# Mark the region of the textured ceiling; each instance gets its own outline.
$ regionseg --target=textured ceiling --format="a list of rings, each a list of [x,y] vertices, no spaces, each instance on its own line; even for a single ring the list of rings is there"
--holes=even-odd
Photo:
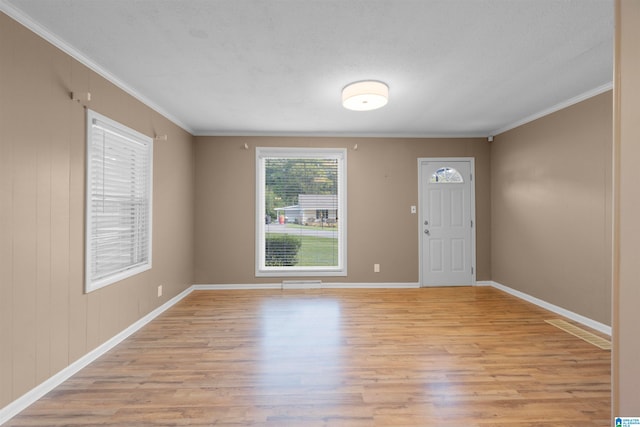
[[[142,1],[120,0],[0,0],[0,8],[95,69],[196,135],[220,135],[488,136],[573,100],[611,88],[613,37],[613,0],[224,0]],[[382,80],[390,86],[390,104],[372,112],[353,112],[340,105],[340,91],[347,83],[365,79]]]

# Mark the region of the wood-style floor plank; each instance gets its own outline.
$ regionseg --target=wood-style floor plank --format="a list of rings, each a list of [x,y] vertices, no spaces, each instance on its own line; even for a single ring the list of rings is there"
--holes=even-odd
[[[544,322],[558,316],[489,287],[451,288],[382,290],[244,291],[196,291],[6,424],[10,426],[179,426],[393,426],[531,426],[610,426],[610,354]]]

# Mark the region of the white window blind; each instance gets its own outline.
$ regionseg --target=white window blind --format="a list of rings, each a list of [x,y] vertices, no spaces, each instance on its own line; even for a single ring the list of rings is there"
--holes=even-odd
[[[278,148],[257,148],[257,261],[256,276],[285,276],[289,275],[318,276],[342,276],[346,274],[346,149]]]
[[[120,124],[91,110],[87,110],[86,240],[86,253],[85,290],[89,292],[151,268],[152,172],[152,139]]]

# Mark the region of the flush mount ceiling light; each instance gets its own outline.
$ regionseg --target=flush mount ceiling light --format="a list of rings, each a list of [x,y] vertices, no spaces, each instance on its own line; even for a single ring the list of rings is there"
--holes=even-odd
[[[385,83],[377,81],[359,81],[347,85],[342,91],[342,98],[343,106],[348,109],[358,111],[367,111],[381,108],[388,103],[389,88]]]

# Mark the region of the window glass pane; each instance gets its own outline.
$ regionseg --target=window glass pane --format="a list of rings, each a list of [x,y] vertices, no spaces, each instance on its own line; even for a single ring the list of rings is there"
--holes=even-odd
[[[259,162],[259,174],[263,179],[259,189],[261,204],[259,214],[262,220],[259,240],[260,250],[258,262],[259,272],[305,272],[307,273],[343,270],[344,224],[341,218],[343,206],[341,206],[344,189],[342,172],[343,156],[336,156],[334,152],[319,152],[318,150],[293,149],[263,156]]]
[[[433,173],[430,179],[430,183],[462,183],[464,182],[463,178],[459,172],[453,168],[446,167],[438,169],[435,173]]]

